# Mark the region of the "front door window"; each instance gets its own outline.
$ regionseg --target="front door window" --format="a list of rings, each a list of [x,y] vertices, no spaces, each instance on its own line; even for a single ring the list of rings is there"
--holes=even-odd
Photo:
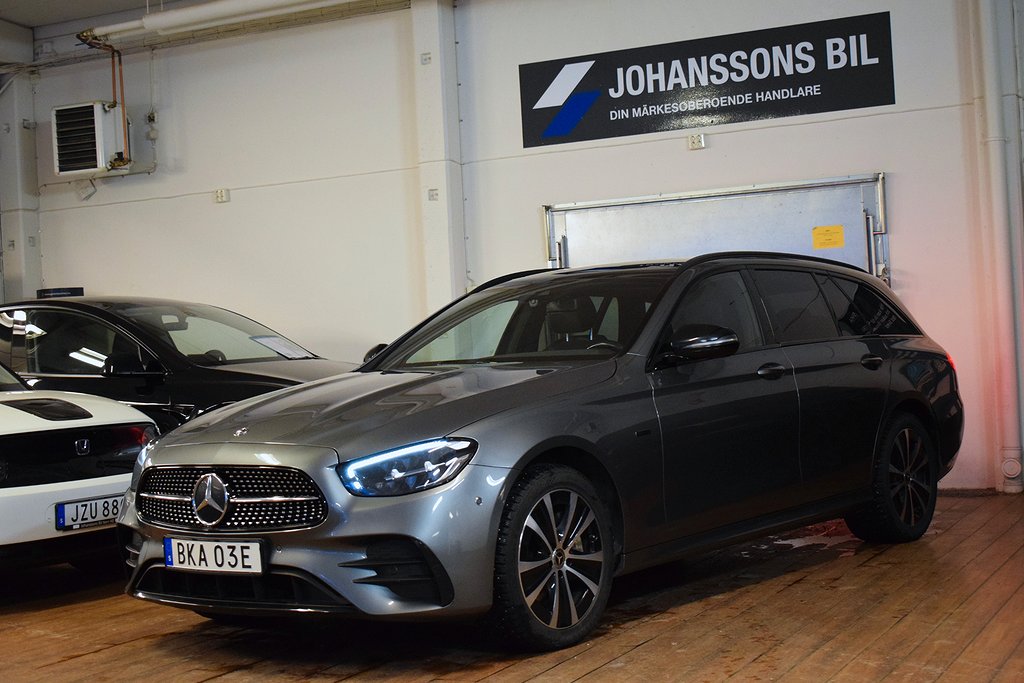
[[[51,309],[30,309],[26,311],[24,326],[24,357],[16,362],[15,371],[32,374],[81,375],[100,375],[107,359],[112,353],[129,354],[142,361],[143,351],[137,343],[111,326],[90,316]]]

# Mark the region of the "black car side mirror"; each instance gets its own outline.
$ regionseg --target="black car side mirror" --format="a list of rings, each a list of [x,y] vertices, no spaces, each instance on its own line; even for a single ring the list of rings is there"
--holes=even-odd
[[[682,327],[674,333],[667,345],[667,349],[656,357],[655,367],[660,368],[673,366],[686,362],[726,357],[735,353],[739,347],[738,335],[731,329],[710,325],[696,324]]]
[[[134,352],[111,353],[104,362],[102,372],[103,376],[112,377],[143,376],[161,376],[165,374],[164,370],[158,361],[152,360],[148,365],[144,364]]]
[[[363,359],[364,364],[383,351],[388,345],[384,343],[381,343],[374,346],[368,350]]]

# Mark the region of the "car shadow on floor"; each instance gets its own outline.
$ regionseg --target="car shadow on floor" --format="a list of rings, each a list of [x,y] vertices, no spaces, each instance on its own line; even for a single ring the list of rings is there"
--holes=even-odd
[[[728,594],[748,586],[764,582],[855,554],[879,548],[864,543],[852,535],[842,520],[832,520],[776,535],[764,537],[691,556],[687,558],[623,576],[616,580],[604,621],[606,627],[666,611],[690,603]]]
[[[158,638],[154,645],[169,652],[185,647],[200,647],[211,666],[243,666],[251,673],[287,664],[289,671],[301,676],[352,674],[371,670],[399,671],[409,667],[438,677],[465,671],[477,662],[482,667],[494,667],[497,660],[516,661],[522,654],[508,651],[508,645],[490,634],[483,622],[395,623],[306,617],[255,621],[203,621],[193,630]],[[691,603],[732,593],[740,589],[790,574],[802,575],[804,571],[839,558],[879,548],[858,542],[841,522],[830,522],[776,536],[763,538],[621,577],[615,582],[606,615],[590,641],[608,636],[640,621]]]
[[[43,609],[80,602],[90,601],[115,596],[124,592],[124,570],[115,562],[111,566],[84,571],[67,564],[0,568],[0,616],[37,609]]]
[[[163,615],[176,617],[146,630],[146,649],[175,673],[182,651],[202,659],[204,670],[227,673],[238,671],[254,677],[314,678],[320,676],[341,678],[359,673],[400,677],[407,670],[436,677],[477,675],[483,677],[524,660],[523,653],[513,651],[479,621],[401,624],[313,617],[259,620],[215,621],[170,608],[135,601],[122,594],[125,582],[119,572],[85,573],[66,564],[25,570],[0,570],[0,615],[16,615],[49,610],[62,612],[76,604],[86,608],[96,600],[112,606],[126,619],[160,622]],[[882,552],[884,547],[866,545],[852,537],[841,522],[830,522],[776,536],[762,538],[621,577],[615,581],[608,608],[597,631],[583,644],[549,656],[552,661],[564,659],[648,622],[692,607],[704,600],[729,599],[746,587],[779,579],[796,581],[810,569],[860,552]],[[105,622],[95,623],[97,638],[108,638],[129,648],[134,646],[119,635],[104,634]]]

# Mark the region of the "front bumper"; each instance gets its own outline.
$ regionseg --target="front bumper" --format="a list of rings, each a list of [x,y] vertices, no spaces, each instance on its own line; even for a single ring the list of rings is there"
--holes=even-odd
[[[57,530],[55,522],[55,508],[58,503],[95,498],[121,495],[129,485],[130,474],[122,474],[98,478],[0,489],[0,559],[0,563],[45,563],[69,560],[101,552],[110,552],[112,557],[116,557],[111,543],[111,525],[72,530]]]
[[[508,470],[470,464],[453,482],[429,491],[389,498],[354,497],[343,486],[337,474],[338,457],[333,449],[295,446],[230,444],[165,449],[173,453],[175,465],[283,466],[301,469],[313,479],[327,500],[327,520],[314,528],[264,532],[186,531],[143,523],[138,517],[135,492],[128,491],[118,529],[132,573],[126,592],[135,597],[194,610],[223,613],[268,614],[287,612],[350,613],[373,617],[456,616],[486,611],[492,600],[494,549]],[[165,537],[211,540],[255,540],[262,543],[264,571],[261,575],[214,574],[167,568],[164,563]]]

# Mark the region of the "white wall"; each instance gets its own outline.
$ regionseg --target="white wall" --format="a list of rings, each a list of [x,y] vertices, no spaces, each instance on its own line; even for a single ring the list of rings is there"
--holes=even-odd
[[[975,96],[980,91],[977,41],[971,37],[971,4],[954,0],[824,1],[698,0],[460,0],[455,11],[462,172],[470,283],[547,263],[542,205],[823,178],[885,171],[894,287],[928,331],[954,355],[960,374],[969,424],[960,460],[945,487],[996,487],[999,450],[1008,445],[999,433],[1008,416],[996,387],[1006,384],[1006,341],[989,334],[1006,315],[993,304],[991,266],[999,241],[990,227],[984,133]],[[89,293],[167,296],[216,303],[253,316],[325,356],[355,360],[374,342],[391,339],[428,311],[421,179],[417,174],[416,53],[410,12],[401,11],[127,56],[128,101],[146,111],[151,85],[158,122],[159,169],[152,175],[102,181],[95,196],[82,202],[69,184],[53,184],[48,118],[52,106],[107,97],[110,76],[105,61],[45,70],[35,88],[43,275],[44,286],[83,285]],[[688,152],[684,131],[523,149],[517,67],[531,62],[877,12],[891,11],[897,101],[890,106],[705,128],[707,150]],[[230,188],[231,203],[213,203],[216,188]]]
[[[883,171],[887,178],[887,205],[894,287],[928,332],[951,352],[959,368],[969,424],[959,465],[943,484],[954,487],[993,487],[996,483],[999,405],[994,405],[992,340],[984,333],[996,312],[990,309],[985,270],[989,247],[984,236],[984,191],[978,181],[980,133],[977,128],[966,4],[954,1],[764,2],[734,0],[717,4],[638,0],[632,2],[467,0],[459,4],[456,29],[459,45],[460,92],[471,278],[478,282],[507,271],[545,265],[547,257],[542,205],[825,178]],[[691,130],[524,149],[519,115],[518,65],[526,63],[877,12],[891,11],[896,105],[706,128],[707,149],[689,152],[685,139]]]
[[[324,356],[357,361],[376,342],[390,340],[427,312],[419,288],[420,274],[414,104],[408,97],[413,79],[409,12],[396,12],[126,56],[126,97],[138,132],[152,95],[158,130],[158,170],[153,174],[97,181],[98,193],[82,202],[72,186],[53,176],[49,112],[53,106],[110,97],[110,72],[106,60],[44,71],[36,89],[37,150],[42,187],[39,210],[44,287],[83,285],[89,294],[128,294],[160,296],[213,303],[250,315]],[[218,188],[230,189],[230,203],[216,204],[213,193]]]

